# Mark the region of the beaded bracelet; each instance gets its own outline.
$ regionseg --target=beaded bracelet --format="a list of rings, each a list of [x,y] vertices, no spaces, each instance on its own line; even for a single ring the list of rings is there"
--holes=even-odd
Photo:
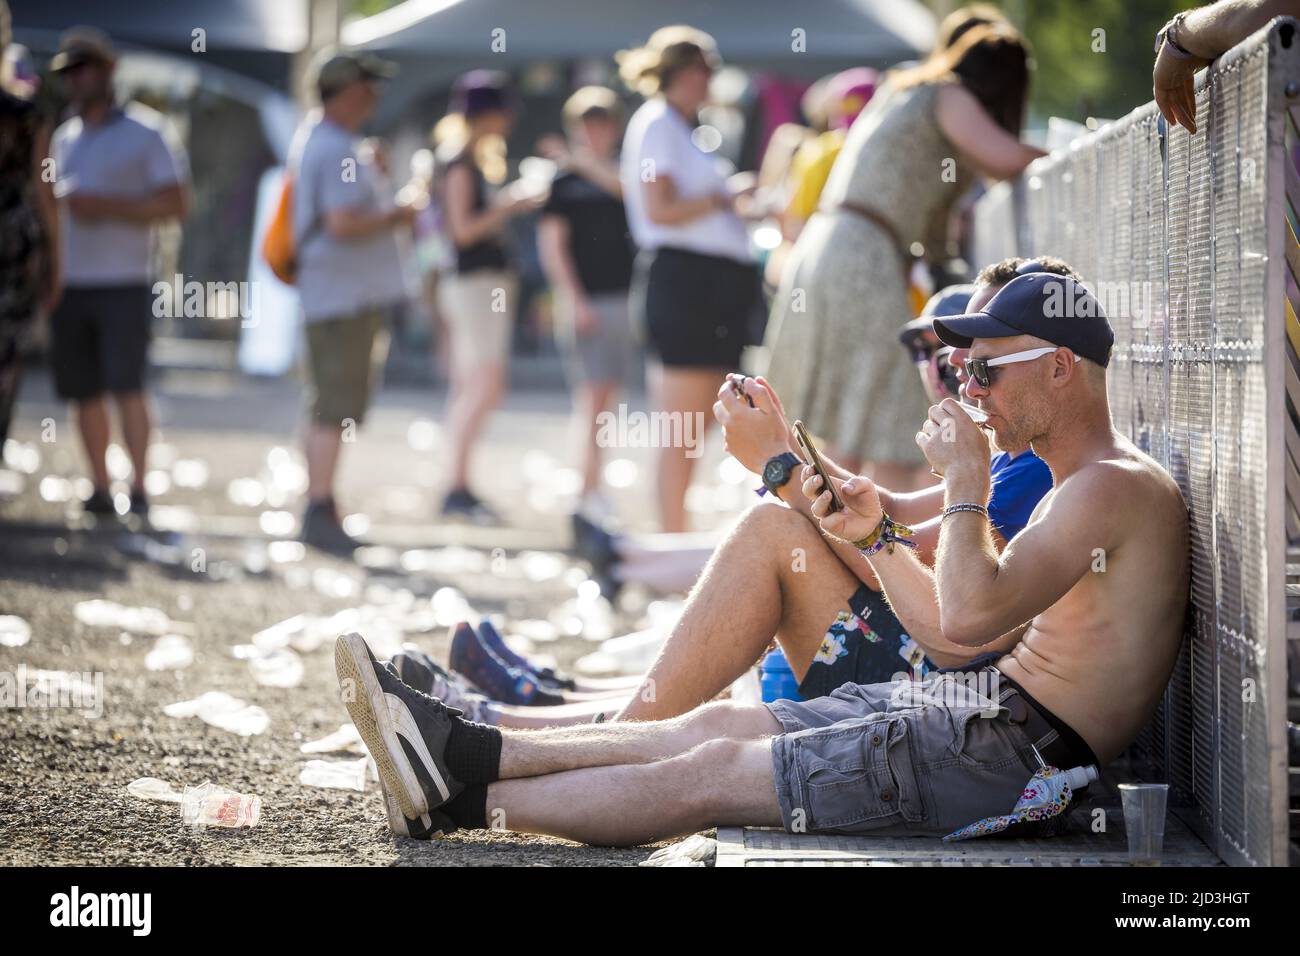
[[[990,517],[986,506],[976,503],[957,503],[945,507],[942,513],[942,518],[945,518],[952,514],[964,512],[972,512],[982,515],[986,520]]]
[[[865,555],[870,556],[887,547],[889,553],[893,553],[895,544],[900,544],[915,549],[917,544],[912,539],[915,533],[913,529],[890,519],[888,515],[883,513],[880,524],[866,536],[851,543]]]

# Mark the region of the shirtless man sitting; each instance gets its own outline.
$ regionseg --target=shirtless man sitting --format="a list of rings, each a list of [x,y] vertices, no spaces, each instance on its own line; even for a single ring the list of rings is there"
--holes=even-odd
[[[999,446],[1024,438],[1049,465],[1055,481],[1026,526],[998,555],[983,508],[989,489],[989,444],[971,418],[951,398],[933,407],[916,440],[935,470],[944,475],[946,507],[934,571],[913,557],[903,532],[885,518],[873,483],[860,475],[838,485],[847,510],[831,514],[818,478],[805,468],[803,488],[824,531],[863,549],[907,631],[935,656],[994,655],[995,708],[950,693],[965,675],[938,673],[922,683],[847,684],[817,701],[750,706],[715,701],[668,720],[512,732],[474,724],[400,682],[355,633],[338,639],[336,663],[345,703],[378,766],[382,784],[409,819],[427,818],[435,828],[488,826],[560,836],[595,844],[634,845],[721,825],[781,825],[800,832],[943,834],[978,819],[1010,810],[1040,759],[1059,767],[1109,762],[1127,746],[1150,716],[1171,673],[1181,640],[1188,589],[1186,510],[1174,481],[1110,425],[1105,371],[1114,337],[1103,310],[1083,286],[1069,278],[1036,273],[1015,278],[979,313],[935,322],[936,334],[955,347],[970,347],[964,398],[981,406]]]

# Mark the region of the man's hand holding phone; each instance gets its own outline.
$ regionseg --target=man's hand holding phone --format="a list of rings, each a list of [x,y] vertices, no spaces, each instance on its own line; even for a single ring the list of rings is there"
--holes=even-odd
[[[846,482],[829,475],[830,482],[844,505],[843,510],[832,511],[832,494],[825,486],[822,478],[813,467],[806,465],[801,469],[802,493],[810,500],[812,515],[818,519],[821,529],[832,536],[851,543],[867,536],[880,525],[883,510],[877,489],[873,482],[864,476],[855,476]]]
[[[748,471],[761,475],[768,459],[786,452],[799,453],[792,443],[784,415],[774,395],[762,380],[733,374],[728,376],[719,390],[713,409],[715,417],[724,430],[724,446]]]

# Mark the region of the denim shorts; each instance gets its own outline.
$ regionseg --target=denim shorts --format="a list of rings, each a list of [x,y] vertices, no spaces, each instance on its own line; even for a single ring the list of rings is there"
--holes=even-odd
[[[1028,734],[1009,720],[1007,708],[996,705],[997,692],[974,698],[961,674],[937,673],[922,681],[899,681],[866,685],[845,684],[827,696],[804,702],[779,700],[766,705],[785,730],[772,741],[773,775],[783,823],[789,832],[942,836],[979,819],[1010,812],[1038,765]]]

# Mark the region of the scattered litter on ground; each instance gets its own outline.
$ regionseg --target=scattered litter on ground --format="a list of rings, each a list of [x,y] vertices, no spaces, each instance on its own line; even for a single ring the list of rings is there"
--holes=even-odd
[[[699,867],[712,865],[717,853],[717,840],[697,833],[682,841],[656,850],[650,857],[638,864],[639,866],[660,867],[690,866]]]
[[[181,459],[174,462],[171,471],[172,482],[178,487],[198,490],[203,488],[208,481],[209,471],[207,463],[200,459]]]
[[[450,627],[460,621],[470,619],[474,613],[464,594],[455,588],[445,587],[437,590],[430,599],[430,604],[437,626]]]
[[[21,494],[25,487],[25,478],[20,472],[6,468],[0,468],[0,496],[7,497],[15,497]]]
[[[554,624],[549,621],[541,619],[526,619],[515,622],[511,628],[511,632],[536,643],[551,643],[557,641],[560,635]]]
[[[289,688],[298,686],[303,680],[305,668],[301,657],[290,648],[281,648],[265,650],[252,644],[234,646],[232,650],[236,657],[247,660],[250,669],[256,682],[261,685],[270,687]]]
[[[312,586],[319,593],[325,596],[340,599],[347,599],[353,597],[357,592],[359,587],[357,579],[349,575],[327,567],[317,567],[312,572]]]
[[[210,691],[193,700],[182,701],[164,706],[163,711],[166,715],[174,717],[197,717],[212,726],[243,736],[259,735],[266,730],[270,722],[269,716],[264,709],[223,692]]]
[[[579,673],[589,676],[642,673],[650,667],[666,638],[666,632],[656,627],[608,639],[602,643],[598,651],[580,658],[573,668]]]
[[[25,645],[31,640],[31,628],[27,621],[19,616],[11,615],[0,615],[0,646],[9,647],[20,647]]]
[[[109,600],[94,599],[78,602],[74,609],[74,615],[79,622],[90,627],[110,627],[137,634],[163,635],[172,632],[193,630],[192,625],[171,621],[166,613],[155,607],[128,607]]]
[[[247,828],[256,826],[260,819],[261,801],[260,796],[241,793],[207,782],[196,787],[186,786],[181,802],[182,824],[193,829],[202,829],[211,827],[228,828]]]
[[[146,654],[144,662],[146,669],[153,671],[185,669],[194,661],[193,645],[186,636],[175,634],[166,634],[158,637],[151,650]]]
[[[46,475],[39,481],[38,492],[42,500],[53,503],[63,503],[71,500],[75,494],[73,483],[65,477],[53,475]]]
[[[444,548],[410,550],[403,552],[400,559],[400,563],[403,569],[412,573],[425,573],[433,576],[474,575],[487,572],[490,567],[490,555],[484,551],[457,546],[449,546]]]
[[[153,777],[145,777],[132,781],[126,788],[130,795],[143,800],[172,803],[182,803],[183,794],[175,790],[172,785],[166,781]]]
[[[277,564],[284,564],[300,562],[306,557],[305,547],[301,542],[293,541],[274,541],[267,544],[266,549],[268,559]]]
[[[359,733],[353,724],[347,723],[340,725],[337,731],[322,738],[304,743],[299,748],[301,752],[306,754],[351,752],[362,754],[366,752]]]
[[[314,759],[304,764],[300,772],[299,782],[306,786],[330,789],[343,789],[364,792],[367,776],[368,755],[353,760],[333,761]]]

